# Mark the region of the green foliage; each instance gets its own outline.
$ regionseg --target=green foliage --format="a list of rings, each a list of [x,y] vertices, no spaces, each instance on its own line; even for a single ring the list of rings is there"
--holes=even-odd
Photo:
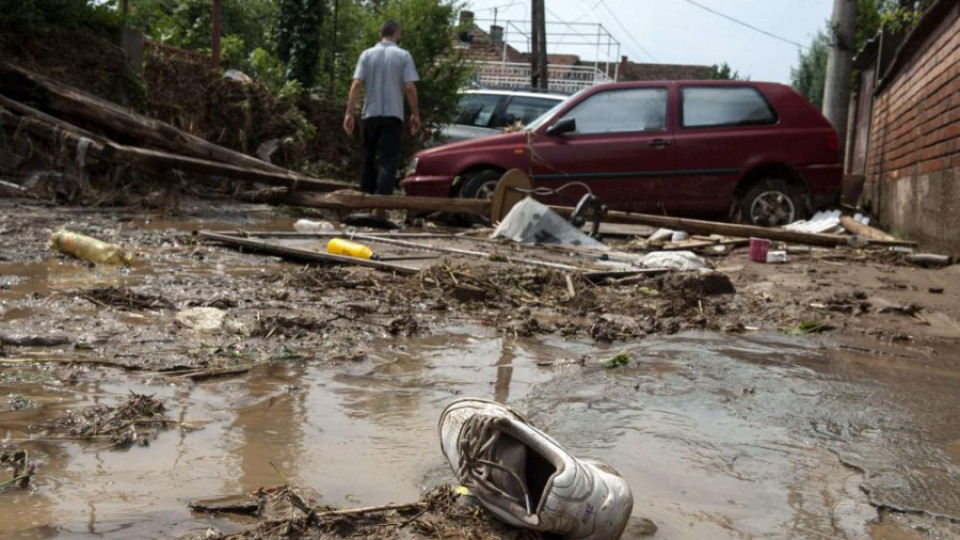
[[[121,16],[107,4],[90,0],[0,0],[0,32],[24,34],[31,33],[64,31],[109,37],[121,27]]]
[[[930,5],[933,0],[858,0],[858,10],[853,47],[853,51],[858,51],[884,27],[897,31],[907,30],[917,23],[924,9]],[[825,25],[825,29],[819,32],[806,51],[801,51],[799,58],[799,65],[791,70],[792,85],[805,96],[819,109],[822,105],[830,43],[829,33],[829,20]]]
[[[734,71],[727,62],[723,62],[722,64],[718,65],[715,64],[711,66],[712,73],[709,79],[718,80],[742,80],[738,71]]]
[[[312,87],[316,81],[321,48],[320,44],[321,30],[325,8],[325,0],[279,0],[279,17],[277,29],[277,52],[279,60],[287,66],[286,79],[299,81],[304,87]]]
[[[131,0],[127,23],[132,27],[138,29],[151,39],[186,49],[209,50],[211,38],[212,16],[212,0]],[[221,0],[221,44],[228,42],[238,48],[230,51],[234,58],[245,57],[258,47],[272,49],[270,29],[277,17],[277,7],[274,0]]]
[[[799,53],[799,66],[791,69],[792,86],[809,100],[819,111],[822,107],[829,50],[829,37],[821,30],[814,39],[807,51]]]
[[[401,46],[411,53],[416,63],[421,80],[417,83],[422,121],[425,126],[438,126],[451,120],[459,100],[458,91],[470,78],[472,71],[454,45],[460,9],[460,4],[445,0],[384,0],[379,3],[379,16],[365,18],[366,47],[379,41],[378,32],[384,20],[391,19],[397,21],[401,29]]]
[[[779,332],[790,335],[797,335],[820,334],[835,329],[835,327],[826,323],[814,321],[801,321],[796,327],[788,327],[779,329]]]

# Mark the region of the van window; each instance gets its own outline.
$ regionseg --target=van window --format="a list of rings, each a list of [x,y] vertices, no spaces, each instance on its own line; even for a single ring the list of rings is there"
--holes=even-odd
[[[503,124],[492,127],[498,127],[508,126],[518,121],[523,125],[528,125],[552,108],[559,101],[548,99],[524,96],[513,96],[510,100],[502,116],[502,121],[497,124]]]
[[[660,131],[666,128],[667,92],[666,88],[632,88],[600,92],[589,97],[562,116],[576,119],[576,134],[589,134],[648,131]]]
[[[687,87],[681,89],[682,127],[687,128],[760,125],[769,125],[777,123],[778,117],[762,95],[754,87]]]
[[[461,98],[458,109],[458,115],[454,123],[464,125],[482,127],[488,127],[499,102],[502,97],[498,95],[480,94],[466,94]]]

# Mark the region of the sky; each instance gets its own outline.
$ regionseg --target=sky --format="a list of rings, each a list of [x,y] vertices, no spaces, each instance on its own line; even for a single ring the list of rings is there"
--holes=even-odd
[[[608,53],[606,43],[598,50],[595,43],[599,24],[620,44],[622,54],[635,62],[714,65],[726,62],[741,75],[756,81],[790,82],[790,68],[797,66],[800,49],[797,44],[807,47],[818,30],[825,28],[832,11],[833,0],[545,0],[547,15],[548,52],[579,54],[582,60],[605,59]],[[530,0],[467,0],[467,9],[473,11],[481,28],[487,28],[492,22],[495,7],[498,25],[505,21],[526,22],[515,27],[512,34],[518,38],[520,29],[529,28]],[[698,4],[782,38],[778,39],[737,24],[694,4]],[[581,25],[565,26],[561,22],[592,23],[592,27]],[[615,46],[610,48],[610,58],[616,58]],[[525,50],[521,43],[510,40],[513,45]]]

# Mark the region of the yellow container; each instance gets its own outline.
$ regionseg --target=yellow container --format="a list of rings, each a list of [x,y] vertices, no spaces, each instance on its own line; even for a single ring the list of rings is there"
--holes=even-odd
[[[100,264],[130,264],[133,259],[132,254],[126,252],[118,245],[106,243],[88,236],[63,230],[59,230],[52,233],[50,237],[50,246],[55,250],[81,259]]]
[[[331,238],[327,244],[327,250],[330,254],[346,256],[364,259],[370,259],[375,258],[374,254],[371,248],[365,245],[339,238]]]

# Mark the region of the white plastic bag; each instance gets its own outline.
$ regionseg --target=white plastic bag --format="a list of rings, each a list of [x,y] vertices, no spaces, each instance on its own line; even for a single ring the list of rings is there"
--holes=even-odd
[[[515,205],[492,234],[492,237],[506,237],[519,243],[530,244],[555,244],[584,247],[602,250],[609,250],[607,246],[590,237],[578,229],[550,208],[532,198],[528,197]]]
[[[647,254],[637,261],[638,266],[646,268],[654,268],[671,269],[681,271],[693,271],[706,269],[707,265],[704,259],[689,251],[661,251]]]

